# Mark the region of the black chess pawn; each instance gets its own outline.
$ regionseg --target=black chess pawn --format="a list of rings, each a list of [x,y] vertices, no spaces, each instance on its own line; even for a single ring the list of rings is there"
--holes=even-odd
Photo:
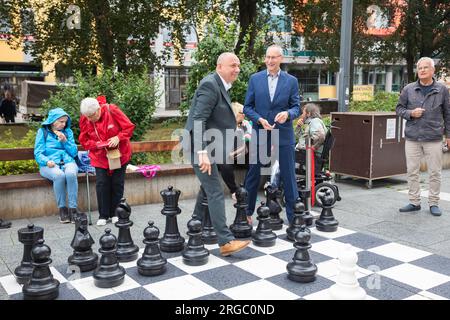
[[[189,237],[188,242],[182,254],[183,260],[184,263],[191,266],[198,266],[206,264],[208,261],[209,256],[209,252],[204,246],[202,238],[202,229],[201,222],[193,217],[187,224],[188,231],[187,233]]]
[[[322,210],[319,219],[315,223],[317,230],[325,232],[333,232],[337,230],[338,226],[338,221],[334,217],[332,210],[333,206],[334,198],[330,190],[326,190],[318,195],[322,203]]]
[[[308,211],[307,209],[303,212],[302,217],[306,225],[307,226],[311,226],[313,223],[313,218],[314,218],[311,214],[309,210]],[[311,190],[304,188],[302,189],[300,189],[299,192],[301,196],[300,197],[302,200],[306,208],[306,202],[309,197],[311,197]]]
[[[33,268],[31,256],[31,251],[33,246],[38,240],[43,238],[43,228],[35,226],[33,224],[29,224],[26,228],[22,228],[18,230],[18,238],[20,242],[24,244],[24,248],[22,260],[19,266],[15,269],[14,273],[16,280],[19,284],[24,284],[30,279],[32,272]]]
[[[311,236],[310,231],[304,224],[296,234],[294,246],[297,249],[291,262],[290,261],[287,265],[288,278],[293,281],[304,283],[311,282],[316,279],[317,267],[312,261],[309,254],[308,250],[311,248],[311,244],[309,243]]]
[[[209,211],[208,204],[207,196],[203,188],[201,186],[200,188],[201,192],[203,196],[202,199],[201,203],[202,211],[202,238],[205,244],[216,244],[218,240],[218,237],[212,225],[212,223]]]
[[[159,240],[158,238],[160,233],[159,229],[155,226],[153,221],[149,221],[147,226],[144,230],[143,234],[145,239],[143,241],[146,246],[145,247],[142,257],[137,262],[137,266],[139,274],[146,276],[154,276],[162,274],[166,271],[167,260],[161,256],[159,245]]]
[[[236,209],[236,216],[233,224],[230,225],[230,229],[236,238],[248,238],[252,236],[252,232],[253,226],[248,223],[246,211],[247,211],[248,203],[247,199],[248,197],[248,193],[246,189],[241,185],[237,190],[235,194],[237,202],[233,205]]]
[[[276,241],[277,236],[272,230],[270,224],[270,212],[269,208],[265,204],[265,202],[261,202],[261,206],[257,209],[257,213],[258,217],[257,218],[259,222],[256,231],[252,235],[252,241],[255,246],[266,247],[274,246]]]
[[[161,251],[168,252],[175,252],[182,251],[184,247],[185,239],[180,235],[177,223],[177,215],[181,213],[181,209],[178,207],[178,203],[181,191],[170,186],[166,189],[165,189],[160,192],[164,202],[164,206],[160,213],[166,216],[166,222],[165,231],[163,236],[160,240],[160,247]]]
[[[99,241],[101,247],[99,251],[102,255],[101,254],[100,262],[97,268],[93,274],[94,281],[94,285],[101,288],[110,288],[115,287],[121,285],[124,281],[126,272],[124,268],[118,264],[118,260],[116,256],[117,246],[117,238],[111,233],[111,229],[107,228],[104,233],[101,237]]]
[[[130,228],[134,223],[130,220],[131,209],[127,202],[125,198],[122,198],[119,203],[115,211],[115,213],[119,220],[114,225],[119,229],[118,234],[117,250],[116,255],[117,259],[121,262],[126,262],[136,260],[138,257],[139,246],[135,245],[131,237]]]
[[[69,265],[74,265],[78,266],[81,272],[84,272],[93,270],[97,267],[98,261],[98,255],[92,251],[92,246],[95,242],[90,234],[88,230],[88,219],[85,213],[80,212],[74,216],[75,226],[75,233],[72,241],[71,246],[74,250],[72,255],[68,259]]]
[[[45,245],[43,239],[39,239],[33,247],[31,251],[33,270],[29,280],[22,288],[23,296],[25,300],[52,300],[57,298],[59,294],[59,280],[54,279],[49,266],[53,260],[50,259],[51,251],[49,246]]]
[[[266,190],[266,203],[269,208],[270,212],[269,218],[270,226],[272,230],[278,230],[282,229],[283,223],[284,222],[282,218],[280,218],[280,212],[282,211],[281,200],[282,195],[281,191],[277,188],[272,186],[273,185],[268,185],[265,190]]]
[[[303,215],[305,208],[303,203],[299,201],[298,200],[294,206],[294,217],[290,225],[287,229],[286,231],[287,235],[287,238],[292,241],[295,241],[295,235],[300,229],[303,224],[305,224],[303,217]]]

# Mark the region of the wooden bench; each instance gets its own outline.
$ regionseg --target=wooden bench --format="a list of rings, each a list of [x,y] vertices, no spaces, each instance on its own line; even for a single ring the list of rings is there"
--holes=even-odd
[[[52,215],[57,213],[51,181],[42,177],[39,173],[5,176],[0,176],[0,203],[0,218],[7,219],[13,219]],[[195,197],[198,190],[199,185],[191,165],[187,164],[176,165],[172,164],[162,164],[154,179],[147,179],[139,172],[126,172],[125,196],[131,205],[137,205],[161,202],[162,200],[159,191],[171,185],[182,190],[182,199]],[[97,203],[95,194],[95,175],[88,175],[88,184],[86,173],[81,173],[77,176],[79,181],[78,206],[83,211],[97,210]],[[172,151],[178,146],[178,141],[168,140],[132,142],[132,153]],[[11,149],[0,149],[0,161],[34,160],[34,148],[13,148]],[[80,146],[78,150],[83,150]]]

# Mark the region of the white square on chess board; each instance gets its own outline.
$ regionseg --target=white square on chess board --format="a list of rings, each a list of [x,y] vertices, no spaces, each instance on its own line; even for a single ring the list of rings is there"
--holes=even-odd
[[[95,286],[93,277],[88,277],[72,281],[69,282],[68,287],[72,286],[87,300],[91,300],[114,294],[115,293],[129,290],[134,288],[141,287],[138,283],[128,276],[126,274],[125,276],[124,282],[119,286],[112,288],[100,288]]]
[[[386,257],[398,260],[404,262],[408,262],[412,261],[431,255],[431,253],[414,248],[403,245],[396,243],[390,243],[373,248],[366,250]]]
[[[173,258],[168,259],[167,261],[173,265],[189,274],[193,274],[194,273],[212,269],[215,268],[230,264],[230,263],[212,254],[209,254],[208,258],[208,262],[206,264],[198,266],[193,266],[187,265],[183,262],[183,258],[182,256],[178,256]]]
[[[268,278],[276,275],[281,274],[286,272],[286,266],[288,264],[284,261],[275,257],[269,255],[266,255],[254,258],[253,258],[235,263],[233,265],[238,267],[259,277],[260,278]]]
[[[222,291],[222,293],[231,298],[235,300],[291,300],[300,298],[300,297],[291,292],[280,287],[266,280],[262,279],[231,288]]]
[[[313,233],[322,237],[330,239],[333,239],[348,235],[355,233],[356,232],[342,227],[338,227],[336,231],[332,232],[325,232],[317,230],[316,227],[313,227],[309,230]]]
[[[254,245],[252,241],[249,245],[249,247],[258,251],[267,254],[273,254],[279,252],[285,251],[290,249],[294,249],[293,244],[294,243],[278,238],[277,238],[275,242],[275,245],[270,247],[262,247]]]
[[[182,276],[173,278],[146,285],[144,288],[158,298],[162,300],[180,300],[193,299],[217,292],[218,290],[212,287],[191,275]]]
[[[320,253],[333,258],[338,258],[340,252],[344,247],[345,249],[346,244],[332,239],[321,241],[312,244],[312,250],[316,252]],[[363,250],[354,246],[352,246],[352,250],[356,253],[363,251]]]

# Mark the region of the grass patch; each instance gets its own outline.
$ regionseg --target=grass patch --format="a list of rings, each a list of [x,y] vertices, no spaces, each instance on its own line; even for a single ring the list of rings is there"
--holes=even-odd
[[[147,131],[144,135],[141,141],[167,140],[171,140],[172,138],[172,133],[177,129],[183,129],[185,125],[185,123],[176,122],[172,121],[164,121],[166,122],[156,123],[152,124],[151,129]]]

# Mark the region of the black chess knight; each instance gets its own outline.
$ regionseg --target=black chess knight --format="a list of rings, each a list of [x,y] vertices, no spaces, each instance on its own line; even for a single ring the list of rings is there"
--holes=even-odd
[[[98,255],[92,251],[92,246],[95,242],[91,236],[88,230],[88,219],[85,213],[79,213],[74,216],[75,224],[75,233],[72,241],[71,246],[74,250],[72,255],[68,259],[69,265],[74,265],[78,266],[81,272],[84,272],[93,270],[97,267],[98,259]]]
[[[178,207],[178,203],[181,191],[170,186],[166,189],[165,189],[160,192],[164,202],[164,206],[161,213],[166,216],[166,222],[165,231],[163,236],[160,241],[160,247],[161,251],[168,252],[174,252],[183,251],[185,239],[180,235],[177,223],[177,215],[181,213],[181,209]]]
[[[24,284],[30,279],[32,272],[33,268],[31,256],[31,251],[33,246],[38,240],[43,238],[43,228],[29,224],[26,228],[22,228],[18,230],[18,238],[20,242],[24,244],[23,256],[20,265],[15,269],[14,273],[16,280],[20,284]]]
[[[139,247],[135,245],[132,239],[130,231],[130,227],[134,224],[130,221],[131,209],[124,197],[120,201],[118,206],[115,211],[117,217],[119,218],[115,225],[119,230],[116,257],[121,262],[127,262],[135,260],[138,258]]]
[[[144,230],[143,234],[145,239],[144,240],[145,248],[142,256],[137,262],[137,266],[139,274],[146,276],[154,276],[162,274],[166,271],[167,260],[161,256],[159,245],[159,240],[158,238],[160,233],[159,229],[155,226],[153,221],[149,221],[147,226]]]
[[[31,251],[33,270],[30,279],[22,288],[23,296],[25,300],[52,300],[57,298],[59,294],[59,280],[54,279],[49,266],[52,261],[50,258],[51,252],[51,248],[44,244],[44,239],[39,239],[33,247]]]
[[[230,229],[236,238],[247,238],[251,237],[252,233],[253,226],[248,223],[246,211],[248,206],[247,201],[248,194],[245,188],[241,185],[237,190],[235,194],[237,202],[233,205],[236,209],[236,216],[233,224],[230,225]]]
[[[278,230],[282,229],[283,223],[283,219],[279,217],[282,210],[281,201],[282,192],[277,188],[272,186],[273,185],[268,185],[265,190],[266,192],[266,203],[269,208],[270,212],[269,220],[270,226],[272,230]]]
[[[126,272],[124,268],[119,265],[116,255],[117,247],[117,239],[111,232],[110,228],[105,229],[105,234],[102,235],[99,241],[101,247],[99,251],[102,255],[98,266],[93,275],[94,281],[94,285],[101,288],[110,288],[115,287],[121,285],[124,281]]]

